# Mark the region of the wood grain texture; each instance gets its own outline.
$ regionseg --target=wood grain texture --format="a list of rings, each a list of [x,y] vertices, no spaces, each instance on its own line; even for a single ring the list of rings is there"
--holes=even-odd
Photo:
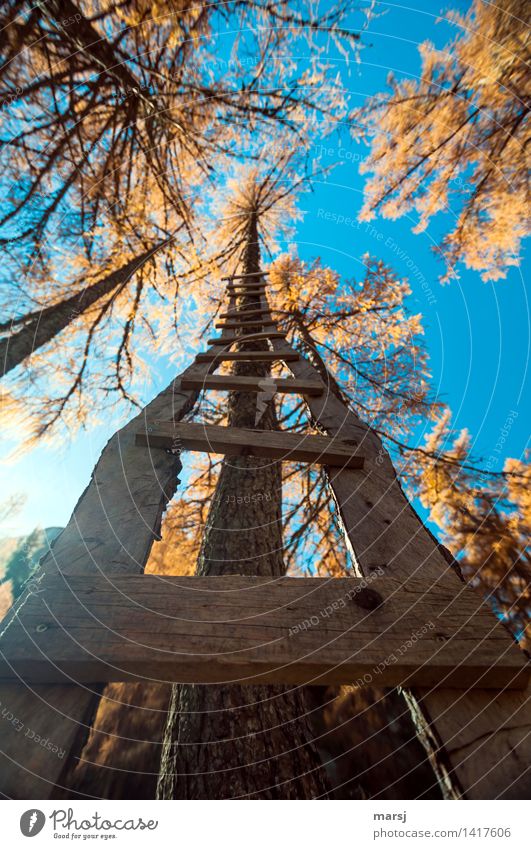
[[[213,345],[219,345],[223,344],[225,346],[245,342],[252,342],[271,339],[274,338],[285,338],[285,333],[278,331],[262,331],[264,332],[249,333],[236,336],[232,335],[224,337],[208,339],[208,344]]]
[[[240,280],[245,280],[251,278],[267,278],[269,272],[259,271],[261,272],[253,272],[223,277],[222,278],[223,281]]]
[[[200,363],[216,361],[216,362],[229,361],[237,361],[274,362],[278,361],[293,362],[299,359],[299,355],[295,352],[280,355],[273,351],[263,351],[233,352],[221,350],[215,351],[212,350],[196,355],[196,362]]]
[[[220,318],[237,318],[241,316],[258,315],[269,317],[269,312],[267,309],[259,308],[252,309],[237,309],[224,313],[220,313]]]
[[[195,389],[201,391],[208,389],[223,391],[237,390],[258,392],[263,391],[263,378],[234,375],[208,375],[204,377],[183,378],[181,384],[183,389]],[[300,380],[281,378],[268,379],[274,391],[283,394],[289,393],[298,394],[321,395],[323,391],[323,384],[319,381]]]
[[[228,287],[227,291],[230,296],[241,297],[253,296],[260,297],[265,291],[265,286],[257,286],[253,287],[241,286],[236,287]]]
[[[384,573],[405,583],[417,577],[424,579],[427,590],[442,577],[457,597],[464,589],[464,585],[448,554],[425,527],[411,506],[398,481],[390,458],[376,433],[364,423],[331,391],[319,398],[307,398],[307,405],[315,424],[331,435],[347,436],[357,441],[360,451],[367,457],[363,474],[342,470],[330,473],[330,481],[349,544],[360,574],[370,574],[372,569],[382,567]],[[457,696],[455,690],[414,688],[407,692],[414,718],[447,798],[529,798],[531,793],[531,702],[520,694],[506,689],[495,695],[472,684]],[[295,377],[302,379],[321,379],[329,386],[333,386],[333,379],[301,357],[289,367]],[[291,348],[286,342],[274,341],[272,345],[277,354],[287,356]],[[513,639],[506,633],[507,651],[513,646]]]
[[[263,293],[267,290],[268,283],[253,283],[250,281],[239,283],[235,283],[233,286],[230,282],[227,287],[227,291],[231,296],[235,291],[245,295],[257,292]]]
[[[519,692],[507,689],[491,691],[474,687],[472,682],[467,682],[461,691],[449,689],[415,689],[406,693],[421,738],[427,740],[428,753],[438,760],[440,769],[444,769],[446,781],[451,785],[456,779],[467,799],[514,799],[529,800],[531,787],[531,767],[530,750],[531,722],[530,717],[531,687]]]
[[[236,797],[257,798],[318,798],[327,793],[326,776],[313,741],[314,735],[309,721],[306,689],[271,685],[202,687],[195,685],[176,685],[164,738],[158,797],[168,799],[191,799]],[[281,463],[242,456],[222,462],[214,496],[210,502],[200,553],[196,565],[197,575],[212,576],[228,571],[271,578],[285,573],[281,534]],[[227,408],[227,424],[236,427],[257,427],[257,397],[248,393],[238,393],[238,397],[231,398]],[[257,215],[251,214],[241,260],[243,274],[260,272]],[[270,378],[267,363],[261,362],[235,363],[234,373],[242,376]],[[273,404],[267,404],[261,410],[260,427],[265,430],[277,430]],[[268,494],[262,501],[235,507],[229,503],[241,493]],[[267,343],[262,342],[252,346],[258,350],[267,349]],[[254,299],[241,298],[240,306]]]
[[[54,542],[51,551],[42,561],[41,571],[49,575],[58,572],[68,575],[83,573],[140,573],[144,568],[154,537],[158,534],[163,510],[177,487],[176,459],[160,451],[150,452],[136,445],[135,434],[144,423],[147,415],[179,418],[192,408],[197,396],[196,390],[183,391],[178,377],[139,414],[113,436],[104,449],[86,489],[81,496],[65,529]],[[98,687],[60,686],[30,687],[22,681],[19,685],[0,685],[0,704],[17,722],[0,720],[0,793],[10,798],[25,799],[49,798],[58,791],[71,749],[77,749],[79,740],[89,731],[87,724],[95,710],[99,696]],[[212,364],[194,365],[183,374],[192,376],[205,375],[213,368]],[[36,737],[48,740],[63,753],[63,757],[35,742]]]
[[[363,466],[363,458],[347,443],[337,439],[307,434],[189,423],[176,423],[154,420],[146,429],[137,433],[137,444],[149,446],[153,448],[171,448],[177,439],[182,449],[225,454],[232,456],[249,455],[253,456],[338,466],[360,470]]]
[[[236,329],[245,328],[268,325],[276,326],[276,321],[256,319],[255,320],[219,322],[215,324],[215,328],[223,330]]]
[[[26,682],[60,683],[66,677],[80,683],[138,680],[204,684],[221,683],[336,684],[370,680],[386,686],[405,684],[461,686],[478,682],[491,687],[525,687],[530,673],[516,646],[506,651],[506,633],[470,590],[455,598],[446,586],[433,586],[427,595],[422,579],[409,582],[406,587],[390,579],[341,579],[230,577],[185,577],[119,575],[95,576],[90,573],[80,576],[50,577],[44,580],[41,594],[28,594],[3,630],[0,647],[9,664],[0,660],[0,678],[20,677]]]
[[[43,564],[43,571],[52,579],[57,570],[74,582],[87,572],[91,581],[100,572],[116,573],[116,581],[147,579],[128,574],[142,570],[163,509],[175,485],[174,458],[135,446],[135,433],[150,415],[178,419],[193,402],[194,392],[183,392],[178,380],[146,410],[111,439],[73,516]],[[344,469],[330,474],[335,497],[361,574],[381,567],[385,575],[405,586],[420,580],[429,605],[432,601],[433,586],[455,599],[470,591],[464,588],[435,540],[422,525],[401,490],[390,461],[377,436],[350,411],[345,417],[345,406],[334,394],[307,399],[313,418],[326,433],[355,441],[369,460],[363,473]],[[529,765],[531,761],[529,692],[479,690],[473,676],[461,690],[418,685],[408,692],[411,705],[436,767],[445,774],[449,795],[463,794],[469,798],[528,798],[531,791]],[[69,752],[90,717],[99,688],[42,684],[32,687],[22,684],[0,686],[0,706],[7,709],[0,725],[0,748],[3,753],[0,788],[9,798],[49,798],[62,773],[65,759],[34,742],[38,734],[63,751]],[[317,380],[320,372],[281,341],[270,354],[223,354],[218,348],[200,356],[207,369],[194,364],[185,374],[201,375],[215,369],[216,359],[250,359],[291,362],[295,378]],[[502,630],[503,644],[494,662],[504,664],[506,655],[515,648]],[[474,632],[470,645],[474,651],[479,641]],[[485,612],[494,627],[502,629],[496,619]],[[22,650],[22,637],[16,644]],[[30,602],[40,603],[35,595]]]

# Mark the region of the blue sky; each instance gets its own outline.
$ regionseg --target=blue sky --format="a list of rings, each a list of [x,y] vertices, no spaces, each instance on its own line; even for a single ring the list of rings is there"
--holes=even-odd
[[[505,439],[505,456],[521,456],[527,446],[530,396],[527,369],[530,342],[529,309],[524,282],[527,267],[512,269],[506,281],[483,283],[478,274],[461,269],[461,280],[443,287],[437,280],[443,269],[432,249],[450,222],[445,215],[436,218],[422,235],[411,233],[415,220],[390,221],[378,218],[369,224],[355,222],[361,203],[364,178],[358,174],[360,160],[367,150],[344,133],[344,137],[316,142],[311,157],[323,165],[340,163],[325,181],[315,181],[313,192],[302,195],[300,205],[306,214],[284,248],[295,243],[301,257],[311,259],[319,255],[323,262],[346,276],[363,276],[362,254],[369,252],[389,263],[400,276],[408,276],[407,260],[414,260],[432,294],[412,278],[411,310],[422,313],[435,390],[454,412],[454,426],[468,428],[475,439],[475,454],[489,458],[509,415],[514,420]],[[28,532],[34,527],[64,525],[83,490],[105,442],[124,421],[123,415],[91,431],[76,435],[74,440],[55,449],[38,448],[17,462],[0,465],[2,500],[14,492],[28,492],[28,499],[22,512],[9,518],[0,532],[1,537]],[[385,89],[386,76],[391,69],[398,78],[419,73],[420,63],[417,45],[428,38],[442,47],[454,31],[445,23],[435,24],[436,16],[447,8],[467,9],[468,3],[449,2],[448,6],[434,2],[426,5],[430,10],[382,3],[377,7],[386,13],[373,21],[365,38],[360,65],[352,65],[345,79],[351,91],[354,104],[361,104],[365,97]],[[147,400],[172,378],[171,369],[158,365],[156,384],[147,390]],[[502,458],[490,468],[499,472],[503,462]]]

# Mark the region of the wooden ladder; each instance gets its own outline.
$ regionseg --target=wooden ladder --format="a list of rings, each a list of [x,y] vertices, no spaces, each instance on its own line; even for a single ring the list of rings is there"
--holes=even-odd
[[[102,682],[144,680],[197,683],[368,684],[403,687],[424,740],[448,782],[448,796],[461,792],[470,798],[528,795],[530,782],[521,779],[529,762],[528,668],[524,657],[486,604],[462,582],[451,558],[422,524],[404,496],[389,457],[376,433],[335,395],[333,379],[294,350],[274,320],[266,296],[267,282],[257,286],[257,274],[228,278],[229,309],[220,335],[172,384],[109,441],[68,524],[42,562],[39,572],[0,627],[1,777],[1,791],[11,798],[47,798],[69,792],[63,785],[66,761],[56,750],[76,753],[97,704]],[[252,455],[324,465],[358,575],[340,579],[317,578],[181,577],[142,575],[154,537],[159,538],[162,513],[176,490],[181,450]],[[213,390],[301,394],[319,435],[222,427],[180,421],[194,408],[199,392]],[[212,374],[221,362],[236,359],[286,363],[292,378],[260,378]],[[257,309],[238,309],[234,302],[239,291],[257,296]],[[228,350],[257,339],[269,341],[270,351]]]

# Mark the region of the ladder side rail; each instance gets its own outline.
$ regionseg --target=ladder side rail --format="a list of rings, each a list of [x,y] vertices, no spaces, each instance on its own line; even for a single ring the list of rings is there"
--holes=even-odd
[[[175,456],[159,451],[150,452],[135,444],[136,433],[150,421],[157,419],[179,420],[193,409],[198,396],[198,390],[183,391],[180,387],[180,378],[207,376],[217,367],[215,360],[205,363],[193,363],[134,418],[113,435],[103,450],[86,489],[82,494],[67,525],[40,564],[39,580],[46,581],[46,574],[68,576],[92,571],[96,574],[118,574],[143,572],[153,541],[159,534],[162,514],[177,487],[177,465]],[[99,687],[27,685],[21,680],[18,684],[0,685],[0,706],[12,720],[0,722],[0,792],[10,799],[64,798],[66,789],[62,783],[87,734],[101,695]],[[35,742],[36,735],[50,742],[50,750]],[[223,348],[218,346],[211,349],[213,353],[221,353]],[[24,594],[17,602],[17,608],[24,603]]]
[[[363,471],[331,470],[329,478],[344,528],[346,539],[360,574],[366,576],[379,568],[391,577],[407,581],[412,576],[425,579],[427,594],[432,586],[452,585],[456,596],[461,592],[473,592],[464,585],[452,556],[432,535],[414,511],[400,486],[393,464],[378,435],[334,394],[332,376],[328,388],[319,371],[303,355],[289,364],[289,369],[295,378],[322,380],[325,387],[323,396],[305,398],[315,424],[330,435],[352,440],[366,459]],[[447,798],[529,798],[531,787],[531,687],[522,692],[503,690],[496,693],[482,689],[471,679],[469,689],[419,688],[408,690],[406,694],[420,738],[426,748]],[[294,351],[288,342],[272,340],[272,347],[279,354]],[[507,633],[507,650],[515,644]]]

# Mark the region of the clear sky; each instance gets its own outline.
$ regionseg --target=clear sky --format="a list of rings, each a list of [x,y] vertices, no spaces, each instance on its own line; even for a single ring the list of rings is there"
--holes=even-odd
[[[511,271],[507,280],[484,284],[477,274],[462,269],[461,280],[443,287],[438,281],[443,266],[432,252],[449,221],[444,215],[436,218],[422,235],[411,233],[415,220],[390,221],[378,218],[369,224],[356,222],[364,179],[358,172],[360,162],[367,150],[345,131],[344,138],[316,142],[311,157],[323,165],[340,162],[326,181],[315,181],[313,192],[302,195],[300,204],[305,214],[289,244],[296,243],[300,255],[308,260],[320,255],[323,262],[346,276],[363,276],[362,256],[366,251],[382,258],[401,276],[408,276],[408,261],[413,261],[425,280],[411,278],[410,309],[422,313],[435,389],[454,412],[454,426],[468,428],[475,439],[475,453],[488,459],[509,416],[514,420],[505,437],[505,456],[520,457],[527,446],[529,427],[529,378],[527,372],[530,339],[529,310],[525,287],[525,265]],[[21,513],[8,519],[0,530],[0,537],[26,533],[36,527],[64,525],[90,477],[90,473],[106,441],[125,420],[116,418],[93,430],[76,435],[72,441],[54,449],[40,447],[18,461],[0,465],[1,501],[13,492],[25,492],[29,495]],[[420,66],[417,45],[428,38],[441,47],[455,30],[435,19],[448,8],[467,9],[467,2],[440,4],[436,1],[409,5],[378,3],[378,10],[384,14],[373,21],[365,38],[360,64],[343,73],[356,104],[361,104],[366,96],[384,90],[387,74],[391,69],[397,78],[418,73]],[[158,362],[151,386],[145,388],[147,401],[173,377],[173,370]],[[500,471],[504,460],[502,456],[491,470]]]

